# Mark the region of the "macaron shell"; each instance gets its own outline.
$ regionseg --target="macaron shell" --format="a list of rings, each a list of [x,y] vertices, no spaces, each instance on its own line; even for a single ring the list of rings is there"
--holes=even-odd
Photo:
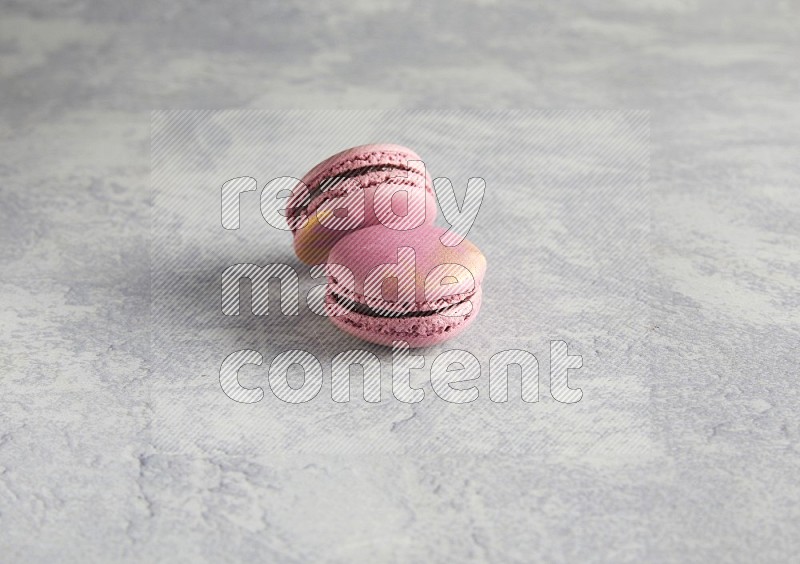
[[[390,176],[400,176],[405,170],[409,183],[424,185],[426,190],[434,195],[432,178],[421,162],[421,158],[411,149],[399,145],[387,144],[375,144],[354,147],[331,156],[316,165],[301,178],[300,185],[306,186],[306,190],[294,190],[287,203],[287,214],[292,215],[309,207],[314,208],[315,193],[324,179],[346,176],[356,170],[367,167],[391,166],[397,170],[390,171]],[[310,194],[312,198],[311,202],[305,201]]]
[[[384,165],[394,165],[400,167],[409,167],[409,161],[421,161],[420,156],[412,150],[404,146],[393,144],[371,144],[349,148],[327,158],[313,167],[310,171],[305,174],[301,180],[311,191],[318,186],[323,179],[333,176],[346,174],[350,171],[364,167]],[[290,198],[288,207],[295,207],[298,202]],[[410,165],[413,170],[423,170],[419,165]]]
[[[307,186],[307,190],[295,190],[286,209],[289,218],[303,212],[309,218],[304,227],[293,230],[295,251],[299,259],[308,264],[319,264],[325,260],[330,249],[341,239],[354,230],[380,224],[380,219],[375,207],[390,207],[398,217],[408,210],[396,210],[393,202],[381,201],[376,203],[376,192],[382,185],[394,185],[409,192],[408,198],[418,198],[424,194],[424,216],[421,220],[423,224],[433,224],[438,212],[430,175],[421,163],[409,164],[409,161],[419,161],[420,157],[410,149],[397,145],[384,144],[355,147],[334,155],[316,166],[302,178],[301,183]],[[337,205],[358,189],[364,190],[364,220],[346,230],[329,228],[323,224]],[[327,179],[342,178],[359,169],[388,166],[387,170],[369,170],[346,179],[331,188],[320,193],[320,184]],[[404,220],[411,226],[420,222],[419,215],[398,219],[396,226],[404,227]]]
[[[461,265],[472,277],[464,276],[457,272],[453,273],[459,282],[446,287],[447,293],[471,292],[481,285],[486,269],[486,259],[479,249],[466,239],[456,246],[449,247],[440,242],[447,229],[431,225],[424,225],[411,230],[393,230],[381,225],[377,225],[359,230],[340,240],[329,253],[327,262],[346,266],[352,271],[355,278],[355,294],[366,294],[373,298],[380,297],[365,291],[365,283],[370,272],[378,265],[398,263],[398,250],[403,247],[410,247],[414,252],[414,270],[415,298],[417,303],[425,303],[430,297],[430,285],[426,293],[426,281],[430,273],[441,265],[450,264]],[[384,296],[388,299],[392,299],[396,296]]]
[[[375,210],[375,191],[386,182],[400,186],[406,185],[401,178],[389,178],[384,174],[372,172],[351,181],[355,183],[361,183],[364,193],[364,212],[363,221],[349,230],[332,229],[321,224],[333,214],[333,209],[336,205],[336,200],[328,200],[324,209],[316,208],[309,215],[306,225],[295,232],[293,244],[298,258],[306,264],[318,264],[325,261],[329,252],[340,240],[358,230],[382,224]],[[437,210],[435,197],[432,193],[424,191],[424,217],[408,215],[398,223],[402,226],[405,219],[412,225],[419,223],[430,225],[435,221]],[[393,210],[399,215],[408,212],[407,208],[399,210],[392,206]],[[418,197],[422,194],[418,193],[408,197]]]
[[[350,311],[343,315],[329,317],[332,323],[341,330],[362,340],[382,345],[392,346],[393,342],[399,340],[407,342],[411,348],[416,348],[432,346],[448,340],[461,334],[471,325],[479,313],[482,302],[482,291],[480,286],[467,303],[455,307],[445,315],[436,313],[424,316],[399,318],[381,317],[374,317]],[[326,301],[327,311],[332,311],[331,307],[335,302],[329,292]]]

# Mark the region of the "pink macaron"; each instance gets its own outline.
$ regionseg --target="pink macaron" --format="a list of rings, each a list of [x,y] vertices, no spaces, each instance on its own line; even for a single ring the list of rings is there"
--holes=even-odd
[[[339,240],[329,253],[327,264],[328,284],[326,303],[328,315],[333,324],[349,334],[370,342],[387,345],[399,340],[407,342],[410,347],[426,347],[445,341],[463,332],[476,318],[481,306],[483,277],[486,269],[486,259],[477,247],[465,239],[455,246],[445,246],[441,240],[447,229],[426,224],[410,230],[398,230],[377,225],[356,231]]]
[[[339,240],[355,230],[382,224],[398,230],[433,224],[437,210],[431,178],[420,158],[414,151],[400,145],[380,144],[354,147],[333,155],[317,165],[304,176],[292,192],[286,210],[287,221],[292,231],[295,252],[300,260],[307,264],[319,264],[325,262],[329,252]]]

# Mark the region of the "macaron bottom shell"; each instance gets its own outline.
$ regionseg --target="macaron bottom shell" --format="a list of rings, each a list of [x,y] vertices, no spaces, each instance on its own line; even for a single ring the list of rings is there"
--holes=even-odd
[[[406,341],[412,349],[435,345],[457,336],[470,326],[479,312],[482,301],[482,292],[480,286],[468,300],[455,305],[446,310],[447,315],[440,313],[434,313],[401,317],[392,317],[368,315],[351,310],[342,315],[330,315],[331,307],[338,303],[330,290],[326,296],[326,304],[328,308],[330,321],[341,330],[360,339],[381,345],[392,346],[394,341]]]

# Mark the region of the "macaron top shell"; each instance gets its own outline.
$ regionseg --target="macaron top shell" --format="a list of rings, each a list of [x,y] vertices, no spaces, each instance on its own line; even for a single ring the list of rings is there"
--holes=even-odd
[[[385,222],[390,208],[392,218],[407,226],[433,223],[437,210],[431,178],[416,152],[399,145],[384,144],[359,146],[341,152],[321,162],[304,176],[289,199],[286,211],[287,221],[293,232],[295,251],[299,258],[308,264],[317,264],[325,261],[327,254],[336,242],[351,231]],[[408,207],[413,206],[414,214],[408,209],[396,210],[396,202],[390,201],[392,191],[379,191],[383,185],[391,185],[408,192]],[[345,217],[336,228],[332,228],[336,208],[351,206],[359,206],[363,211],[356,224]],[[424,214],[419,213],[420,208],[424,208]]]
[[[400,272],[400,278],[408,274],[408,280],[413,280],[415,305],[407,304],[406,309],[422,310],[438,308],[455,297],[467,295],[474,292],[481,286],[486,269],[486,258],[476,246],[465,239],[455,246],[449,247],[440,242],[447,229],[431,225],[425,225],[409,230],[394,230],[381,225],[377,225],[356,231],[338,242],[330,252],[327,263],[345,265],[354,275],[354,288],[338,288],[335,282],[330,285],[334,291],[338,289],[340,294],[355,293],[355,301],[363,302],[370,298],[382,298],[386,300],[397,300],[401,291],[400,282],[388,288],[369,283],[370,275],[381,265],[398,265],[396,272]]]

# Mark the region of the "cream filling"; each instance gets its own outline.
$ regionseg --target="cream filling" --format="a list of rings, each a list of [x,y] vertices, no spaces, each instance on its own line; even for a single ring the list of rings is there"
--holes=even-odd
[[[446,304],[439,308],[431,310],[406,312],[379,308],[374,308],[366,304],[358,303],[347,297],[331,292],[330,294],[337,303],[350,311],[363,315],[371,317],[381,317],[402,318],[423,317],[435,315],[470,301],[474,294],[470,294],[463,299],[454,303]]]

